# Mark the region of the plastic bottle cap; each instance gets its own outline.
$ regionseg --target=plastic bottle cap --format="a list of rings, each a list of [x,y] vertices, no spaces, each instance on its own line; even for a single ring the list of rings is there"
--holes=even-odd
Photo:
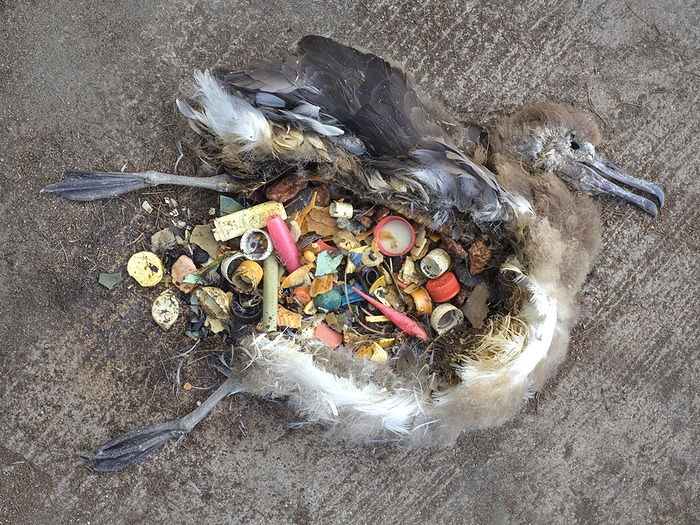
[[[268,233],[259,229],[250,229],[244,233],[241,239],[241,250],[249,260],[257,261],[261,261],[267,258],[272,253],[273,245]]]
[[[380,221],[374,228],[374,235],[377,241],[377,247],[382,254],[389,256],[400,256],[409,252],[414,245],[415,241],[415,231],[409,222],[404,218],[397,216],[388,216]]]
[[[432,279],[427,282],[425,286],[434,302],[441,303],[448,301],[458,294],[460,290],[460,285],[454,273],[449,271],[444,273],[436,279]]]
[[[448,304],[442,304],[435,308],[430,318],[431,326],[441,335],[464,321],[464,315],[461,311],[451,304],[447,303]]]
[[[431,279],[435,279],[437,278],[449,269],[451,263],[451,259],[448,253],[444,249],[436,248],[427,253],[427,254],[422,260],[420,264],[421,270],[425,276]]]

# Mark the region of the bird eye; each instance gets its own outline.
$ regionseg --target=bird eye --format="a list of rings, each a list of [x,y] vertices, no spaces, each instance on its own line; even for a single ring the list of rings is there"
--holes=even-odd
[[[579,149],[580,147],[579,143],[577,141],[573,140],[570,143],[570,145],[571,149],[575,151]]]

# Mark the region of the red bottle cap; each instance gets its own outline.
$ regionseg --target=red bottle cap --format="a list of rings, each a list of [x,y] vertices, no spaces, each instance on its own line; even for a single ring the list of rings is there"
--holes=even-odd
[[[399,216],[388,216],[378,222],[374,229],[374,235],[377,241],[377,246],[380,252],[387,256],[401,256],[409,252],[414,245],[415,241],[415,231],[411,224],[405,219]]]
[[[453,272],[448,271],[444,273],[436,279],[432,279],[427,282],[425,286],[431,297],[435,303],[442,303],[448,301],[457,295],[460,290],[460,285],[456,277]]]

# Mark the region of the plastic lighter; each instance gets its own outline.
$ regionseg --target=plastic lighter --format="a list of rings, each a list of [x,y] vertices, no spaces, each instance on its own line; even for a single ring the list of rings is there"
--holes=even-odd
[[[301,267],[301,263],[298,250],[289,230],[284,220],[279,214],[267,217],[266,222],[269,235],[282,263],[290,273]]]
[[[240,236],[247,231],[254,228],[261,228],[265,226],[267,218],[276,214],[280,215],[282,219],[286,219],[287,215],[284,206],[280,203],[274,201],[270,201],[214,219],[212,231],[215,239],[221,242]]]
[[[429,336],[416,322],[406,315],[391,308],[372,298],[354,286],[351,288],[358,294],[378,309],[394,324],[400,329],[408,334],[416,337],[424,341],[429,340]]]

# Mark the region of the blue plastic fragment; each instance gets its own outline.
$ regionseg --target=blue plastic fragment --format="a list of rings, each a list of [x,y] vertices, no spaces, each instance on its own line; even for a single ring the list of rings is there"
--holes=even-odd
[[[313,302],[317,309],[328,312],[338,309],[341,305],[342,299],[341,293],[337,289],[332,289],[327,292],[323,294],[318,295],[314,297]]]
[[[341,262],[343,257],[342,253],[336,252],[335,258],[331,254],[334,252],[326,251],[321,251],[317,257],[316,262],[316,267],[315,276],[317,277],[337,273],[337,269]]]
[[[348,304],[352,304],[364,301],[364,299],[351,288],[351,285],[345,284],[339,284],[341,291],[341,301],[340,306],[347,306]],[[366,292],[360,283],[356,283],[355,286],[362,291]]]
[[[362,258],[362,252],[355,252],[351,251],[350,253],[349,251],[349,258],[351,262],[357,266],[359,266],[361,262]]]

